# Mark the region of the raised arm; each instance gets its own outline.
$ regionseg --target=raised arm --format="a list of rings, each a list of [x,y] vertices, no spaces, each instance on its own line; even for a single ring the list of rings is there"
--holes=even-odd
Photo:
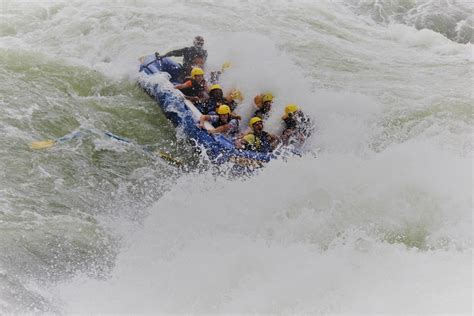
[[[238,149],[245,149],[245,148],[248,143],[244,138],[243,136],[241,137],[236,139],[234,144],[237,150]]]
[[[281,141],[279,137],[271,134],[268,134],[269,139],[270,143],[271,146],[273,150],[277,147],[280,142]]]
[[[256,141],[255,135],[250,133],[251,134],[246,134],[238,138],[235,142],[235,144],[234,144],[237,149],[248,149],[254,145]],[[254,150],[255,150],[255,148],[251,148]]]

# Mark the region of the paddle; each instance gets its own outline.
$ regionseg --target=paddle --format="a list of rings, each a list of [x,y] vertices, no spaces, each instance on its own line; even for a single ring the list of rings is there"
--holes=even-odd
[[[43,141],[39,141],[33,142],[30,144],[30,148],[33,149],[46,149],[51,147],[55,145],[56,144],[56,140],[45,140]]]
[[[76,131],[55,140],[46,140],[33,142],[30,144],[30,148],[33,149],[46,149],[52,147],[58,143],[64,142],[80,136],[82,135],[82,131]]]
[[[227,69],[231,67],[231,62],[227,61],[223,63],[221,67],[221,70],[211,71],[209,74],[209,78],[208,80],[210,84],[214,84],[219,82],[220,75]]]
[[[107,131],[103,132],[111,138],[120,141],[138,146],[144,151],[150,154],[154,154],[159,156],[161,158],[178,166],[182,166],[183,162],[173,157],[168,153],[164,151],[158,151],[160,150],[155,151],[151,151],[146,148],[146,147],[138,145],[133,142],[132,141]]]
[[[221,71],[223,72],[227,69],[231,67],[231,62],[229,61],[227,61],[223,63],[221,67]]]
[[[114,134],[108,131],[102,132],[107,136],[115,140],[130,144],[137,146],[148,154],[153,155],[157,155],[161,158],[179,167],[183,166],[183,162],[175,158],[170,154],[164,151],[156,150],[158,151],[151,151],[146,148],[146,146],[142,146],[137,144],[132,141],[122,137]],[[83,135],[85,133],[81,131],[76,131],[55,140],[51,140],[35,141],[30,144],[30,148],[36,150],[47,149],[52,147],[59,143],[61,143]]]

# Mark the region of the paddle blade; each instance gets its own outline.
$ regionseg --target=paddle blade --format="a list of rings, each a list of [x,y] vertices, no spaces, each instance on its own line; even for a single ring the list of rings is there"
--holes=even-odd
[[[163,159],[177,166],[182,166],[183,164],[181,161],[171,156],[170,154],[163,151],[158,151],[154,153],[158,154],[158,155]]]
[[[231,62],[228,61],[224,63],[223,64],[221,68],[222,71],[224,71],[229,68],[231,67]]]
[[[33,149],[46,149],[51,147],[55,145],[56,141],[52,140],[46,140],[42,141],[33,142],[30,144],[30,148]]]
[[[243,96],[241,91],[237,89],[235,89],[230,92],[230,98],[233,100],[238,100],[236,101],[242,102],[244,97]]]

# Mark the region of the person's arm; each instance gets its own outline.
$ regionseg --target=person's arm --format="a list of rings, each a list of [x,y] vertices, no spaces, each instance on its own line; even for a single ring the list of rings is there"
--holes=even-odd
[[[192,84],[191,80],[189,80],[185,82],[184,83],[175,85],[174,87],[179,90],[180,90],[191,87],[192,85]],[[200,100],[200,98],[196,96],[189,96],[185,95],[185,97],[186,99],[191,101],[192,102],[196,102]]]
[[[192,87],[192,82],[193,81],[189,80],[185,82],[184,83],[175,85],[174,87],[179,90],[182,90],[183,89]]]
[[[214,129],[215,130],[211,133],[224,133],[228,132],[233,133],[233,131],[238,131],[238,121],[235,119],[231,119],[227,124],[220,126]]]
[[[205,128],[204,126],[204,122],[210,120],[210,115],[201,115],[201,117],[200,117],[198,126],[201,128]]]
[[[233,113],[230,114],[232,119],[234,119],[241,120],[241,116],[237,114]]]
[[[196,102],[200,101],[200,98],[196,96],[185,96],[186,99],[194,103],[198,103]]]
[[[187,49],[188,48],[183,48],[181,49],[173,50],[169,52],[162,56],[165,57],[169,57],[174,56],[179,57],[184,55]]]
[[[197,96],[192,96],[184,95],[185,99],[186,99],[194,103],[200,101],[200,98]],[[188,84],[188,82],[186,82],[182,84],[178,84],[174,86],[176,89],[181,90],[189,87],[193,84]]]
[[[245,149],[248,144],[248,143],[244,138],[244,136],[241,137],[236,139],[235,144],[236,149]]]
[[[285,128],[287,129],[284,129],[281,135],[281,140],[284,145],[287,145],[290,137],[291,137],[292,131],[293,133],[292,129],[291,129]]]
[[[271,147],[273,148],[271,149],[275,149],[279,143],[280,141],[279,137],[276,136],[271,134],[268,134],[269,139]]]

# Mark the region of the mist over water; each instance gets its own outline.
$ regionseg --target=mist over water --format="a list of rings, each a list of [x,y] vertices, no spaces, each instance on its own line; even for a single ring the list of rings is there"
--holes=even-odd
[[[471,314],[472,304],[472,3],[458,1],[350,1],[157,1],[83,2],[79,1],[1,2],[0,10],[0,312],[5,313],[253,313],[366,314],[370,313]],[[236,111],[246,118],[253,112],[252,96],[270,90],[277,98],[265,128],[277,134],[281,129],[280,117],[287,102],[297,103],[316,121],[317,129],[306,155],[272,161],[254,176],[235,179],[218,173],[178,134],[153,101],[136,86],[139,56],[189,46],[195,34],[205,36],[209,57],[206,71],[219,69],[224,61],[233,62],[220,81],[225,90],[240,88],[246,98]],[[32,141],[57,138],[76,131],[82,135],[41,152],[27,148]],[[168,152],[188,164],[184,171],[144,151],[144,147]],[[134,141],[129,145],[106,137],[102,131],[109,131]]]

